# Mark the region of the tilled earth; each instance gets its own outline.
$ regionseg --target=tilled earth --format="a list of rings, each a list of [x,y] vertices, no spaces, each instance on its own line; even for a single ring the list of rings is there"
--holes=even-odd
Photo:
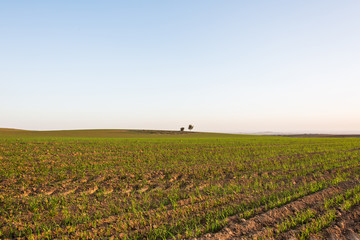
[[[323,207],[323,199],[330,198],[355,186],[359,182],[355,181],[348,181],[304,197],[281,207],[270,210],[246,220],[237,216],[230,217],[228,220],[228,224],[221,230],[215,233],[209,233],[201,237],[193,239],[202,240],[216,239],[219,240],[242,239],[279,239],[283,240],[292,239],[298,239],[300,234],[303,229],[302,225],[296,227],[284,233],[277,234],[277,229],[279,225],[284,219],[295,216],[299,212],[309,209],[319,213],[324,210]],[[336,209],[336,220],[330,226],[315,234],[310,234],[310,239],[333,239],[356,240],[360,239],[360,206],[358,205],[347,211],[340,209],[341,208]]]
[[[341,139],[331,138],[317,139],[246,136],[248,137],[210,139],[206,138],[176,139],[98,139],[39,138],[0,139],[0,239],[191,239],[358,239],[359,230],[360,174],[360,139],[345,138]]]

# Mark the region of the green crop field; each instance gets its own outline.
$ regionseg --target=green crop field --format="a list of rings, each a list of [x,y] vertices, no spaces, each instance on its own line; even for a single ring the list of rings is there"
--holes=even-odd
[[[0,239],[174,239],[194,238],[201,239],[288,239],[327,238],[341,234],[355,234],[360,232],[360,181],[360,138],[306,138],[239,135],[164,131],[92,130],[35,132],[2,129],[0,133]]]

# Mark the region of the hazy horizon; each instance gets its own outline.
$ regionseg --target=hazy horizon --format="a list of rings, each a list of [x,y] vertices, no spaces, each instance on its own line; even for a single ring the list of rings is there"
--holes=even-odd
[[[360,47],[359,16],[360,1],[318,1],[314,2],[262,1],[184,1],[178,2],[70,1],[52,2],[36,1],[9,1],[0,3],[0,42],[1,46],[0,63],[0,127],[34,130],[89,129],[155,129],[176,130],[191,124],[195,126],[194,131],[228,132],[345,133],[360,133],[360,113],[357,109],[360,102]]]
[[[217,133],[241,134],[267,135],[288,134],[342,134],[349,135],[356,134],[360,134],[360,130],[350,131],[329,131],[313,130],[305,131],[307,130],[293,131],[251,131],[245,130],[241,131],[237,130],[230,130],[226,131],[216,130],[210,131],[212,130],[198,131],[195,129],[191,131],[194,132]],[[12,129],[16,130],[35,131],[57,131],[90,130],[149,130],[172,131],[179,131],[179,129],[146,129],[142,128],[122,129],[113,129],[107,128],[109,129],[99,128],[84,128],[62,129],[28,129],[12,128],[0,127],[0,129]],[[185,131],[189,131],[185,126]]]

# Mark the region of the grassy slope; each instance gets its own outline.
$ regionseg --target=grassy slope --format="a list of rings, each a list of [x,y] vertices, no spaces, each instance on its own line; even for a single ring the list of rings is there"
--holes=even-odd
[[[78,130],[70,130],[48,131],[31,131],[15,129],[0,128],[0,137],[78,137],[93,138],[91,137],[100,138],[149,138],[168,137],[172,138],[187,137],[232,137],[241,136],[241,135],[214,133],[192,132],[169,131],[159,130],[131,130],[109,129]]]
[[[82,130],[60,131],[31,131],[0,129],[0,238],[32,237],[40,239],[61,237],[94,239],[116,237],[138,239],[187,238],[200,236],[206,233],[217,231],[227,224],[231,216],[249,220],[270,210],[282,207],[305,196],[328,189],[336,188],[338,183],[345,183],[350,180],[359,181],[359,138],[291,138],[271,136],[252,136],[225,134],[167,131],[139,130]],[[319,217],[333,212],[314,206],[319,213],[310,221],[292,226],[296,234],[308,231],[316,233],[312,224],[318,222]],[[277,224],[296,217],[295,212],[288,212],[290,216],[272,224],[273,234],[279,232]],[[319,207],[325,199],[319,199]],[[239,229],[240,234],[248,234]],[[290,239],[287,234],[283,239]]]
[[[99,138],[93,139],[39,137],[28,135],[31,137],[4,137],[0,139],[0,239],[18,237],[40,239],[68,238],[101,239],[113,237],[136,239],[166,239],[176,235],[178,239],[195,237],[221,229],[229,221],[228,217],[237,215],[239,219],[250,219],[260,215],[271,209],[279,208],[291,202],[328,188],[336,188],[338,183],[359,179],[359,139],[341,138],[289,138],[269,136],[194,138],[172,138],[114,139]],[[296,224],[296,231],[305,233],[305,228],[314,233],[313,225]],[[277,231],[277,222],[297,217],[288,211],[289,218],[280,217],[271,227]],[[151,131],[128,131],[141,136],[152,136]],[[320,209],[315,205],[316,211],[325,216],[334,212]],[[317,219],[321,220],[317,214],[312,222],[317,223]],[[183,135],[196,136],[197,132]],[[219,133],[210,136],[221,136]],[[323,199],[318,199],[321,205]],[[99,133],[103,131],[91,130]]]

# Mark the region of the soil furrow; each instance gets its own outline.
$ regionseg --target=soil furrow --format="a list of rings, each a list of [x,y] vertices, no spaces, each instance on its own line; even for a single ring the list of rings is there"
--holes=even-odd
[[[332,225],[321,232],[321,233],[310,236],[315,240],[319,239],[342,239],[351,240],[360,239],[359,233],[360,231],[360,206],[358,205],[346,212],[341,210],[337,212],[337,218],[335,222],[331,224]]]
[[[274,233],[274,229],[281,221],[290,216],[294,215],[298,212],[311,208],[312,209],[317,209],[322,202],[323,199],[344,191],[349,188],[350,188],[358,182],[352,181],[346,181],[348,182],[343,182],[336,186],[333,186],[302,198],[278,208],[273,209],[251,218],[247,220],[238,218],[238,216],[234,216],[228,219],[228,225],[220,231],[216,233],[210,233],[203,236],[204,237],[197,238],[198,240],[213,239],[225,240],[232,239],[245,239],[264,238],[268,239],[271,238],[271,233]],[[276,239],[288,239],[292,236],[291,232],[288,234],[283,234],[276,237]]]

